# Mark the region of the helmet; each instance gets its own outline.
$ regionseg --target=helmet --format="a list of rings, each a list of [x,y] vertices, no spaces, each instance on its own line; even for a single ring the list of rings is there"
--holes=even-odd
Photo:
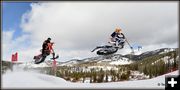
[[[50,41],[52,39],[49,37],[50,38],[46,39]]]
[[[115,30],[115,32],[119,32],[122,31],[118,26]]]

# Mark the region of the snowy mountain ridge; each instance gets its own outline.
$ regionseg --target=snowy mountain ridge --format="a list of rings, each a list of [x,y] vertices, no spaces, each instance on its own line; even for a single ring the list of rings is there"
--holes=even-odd
[[[132,55],[128,54],[123,56],[129,58],[130,58],[135,61],[142,60],[144,58],[156,55],[160,55],[166,53],[174,51],[178,51],[178,48],[160,48],[162,49],[158,49],[151,51],[147,51],[138,55]]]
[[[81,60],[71,60],[66,62],[62,62],[64,63],[59,65],[62,66],[72,66],[77,64],[92,63],[98,63],[99,64],[104,63],[114,65],[121,65],[133,63],[131,62],[133,61],[128,58],[121,56],[123,55],[117,54],[113,54],[115,55],[104,56],[100,56],[96,57],[88,58]]]
[[[155,50],[151,51],[148,51],[140,54],[139,52],[137,55],[126,55],[116,54],[105,56],[100,56],[89,58],[88,58],[81,60],[71,60],[70,59],[71,63],[69,61],[65,62],[62,62],[64,63],[59,65],[63,66],[73,66],[73,64],[78,64],[82,63],[95,62],[100,63],[107,62],[108,64],[115,65],[121,65],[130,64],[134,62],[135,61],[140,60],[144,58],[149,56],[158,55],[166,53],[173,51],[174,51],[178,48],[164,48]]]

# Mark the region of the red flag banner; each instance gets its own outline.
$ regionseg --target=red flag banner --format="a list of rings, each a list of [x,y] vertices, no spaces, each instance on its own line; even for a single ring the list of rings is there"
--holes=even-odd
[[[14,55],[12,53],[11,61],[14,62]]]
[[[15,56],[15,61],[19,60],[18,59],[18,53],[16,51]]]
[[[11,60],[13,63],[18,60],[18,53],[17,52],[14,54],[12,54]]]

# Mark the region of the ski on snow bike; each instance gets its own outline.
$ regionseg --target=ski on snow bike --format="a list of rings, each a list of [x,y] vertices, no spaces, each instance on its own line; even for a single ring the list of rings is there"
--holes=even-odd
[[[52,47],[53,46],[53,43],[48,43],[47,49],[46,50],[44,50],[44,52],[42,51],[42,49],[40,50],[41,51],[41,54],[38,55],[37,56],[34,56],[34,58],[33,59],[35,60],[35,64],[39,64],[45,61],[44,61],[48,55],[52,54],[53,57],[51,59],[55,60],[54,59],[56,59],[59,58],[59,55],[58,55],[55,57],[55,52],[54,52],[54,49]],[[43,53],[42,52],[43,52]]]
[[[107,55],[116,53],[118,50],[118,49],[122,49],[124,45],[125,40],[119,38],[115,38],[116,40],[116,42],[110,42],[111,45],[98,46],[90,52],[95,52],[93,51],[98,50],[96,53],[99,55]]]

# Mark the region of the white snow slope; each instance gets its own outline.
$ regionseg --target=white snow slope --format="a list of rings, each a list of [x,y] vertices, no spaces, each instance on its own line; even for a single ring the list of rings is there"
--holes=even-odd
[[[163,84],[165,84],[165,75],[159,76],[155,78],[146,80],[128,81],[115,82],[101,83],[74,83],[70,82],[58,77],[42,74],[41,74],[37,72],[28,71],[18,70],[20,71],[6,72],[6,73],[2,75],[2,88],[5,89],[11,89],[9,88],[18,89],[22,88],[39,89],[48,89],[46,88],[53,89],[83,89],[121,89],[156,89],[156,88],[160,89],[164,89],[166,87],[163,85],[158,86],[158,83]],[[178,71],[177,71],[166,74],[167,75],[178,75]]]

